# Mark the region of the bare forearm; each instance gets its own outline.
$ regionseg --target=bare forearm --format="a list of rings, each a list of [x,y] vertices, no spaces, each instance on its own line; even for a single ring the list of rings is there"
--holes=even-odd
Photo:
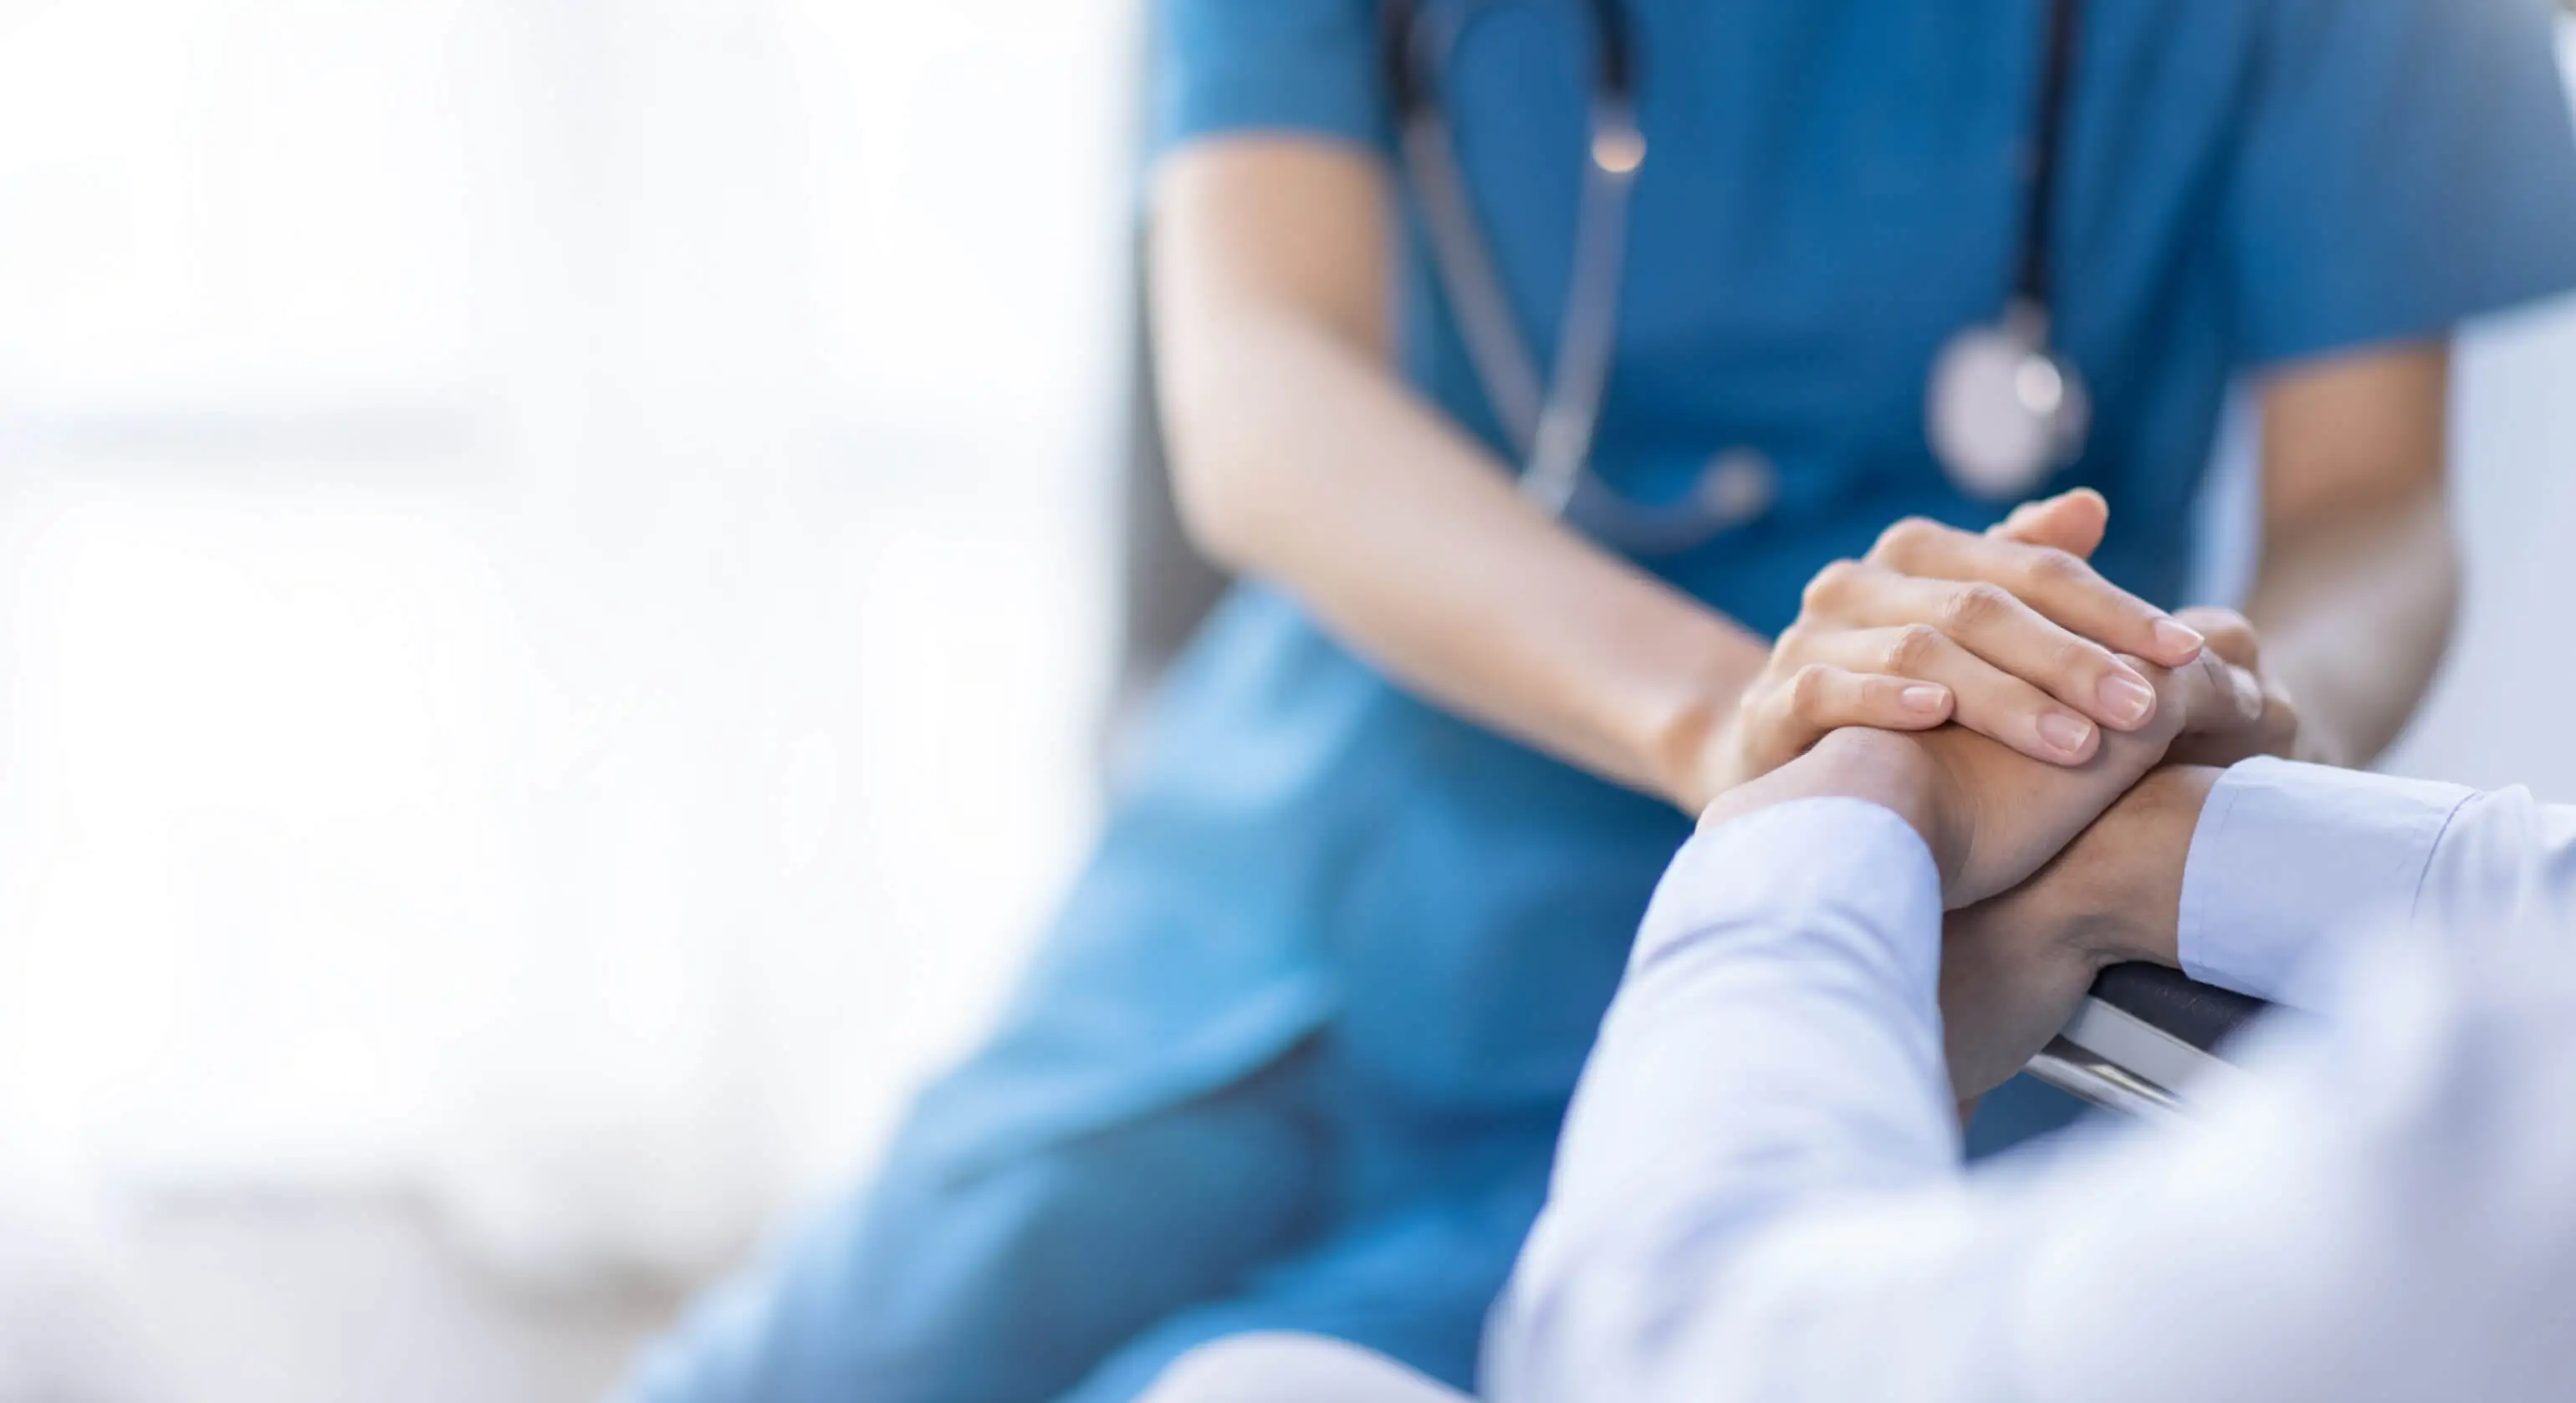
[[[1227,565],[1287,589],[1339,639],[1424,696],[1612,779],[1688,804],[1702,749],[1768,655],[1768,643],[1569,531],[1519,497],[1507,468],[1405,386],[1391,368],[1385,325],[1384,189],[1372,168],[1345,155],[1277,143],[1176,155],[1161,171],[1152,266],[1162,395],[1183,516],[1199,543]]]
[[[2365,766],[2395,741],[2428,689],[2450,640],[2459,600],[2459,558],[2438,482],[2391,503],[2352,511],[2268,544],[2247,614],[2264,638],[2264,669],[2283,685],[2299,708],[2302,758],[2335,765]]]
[[[2263,388],[2264,550],[2247,615],[2263,637],[2263,671],[2286,691],[2299,712],[2299,758],[2348,767],[2368,764],[2394,741],[2426,692],[2448,643],[2458,599],[2458,562],[2444,498],[2451,382],[2449,343],[2441,339],[2362,351],[2276,373]]]
[[[1701,742],[1761,664],[1767,647],[1755,636],[1575,536],[1521,498],[1498,465],[1358,351],[1296,320],[1254,317],[1239,320],[1176,377],[1174,430],[1176,451],[1194,464],[1182,481],[1224,480],[1189,510],[1202,540],[1234,567],[1286,587],[1340,638],[1428,697],[1623,783],[1670,795]]]

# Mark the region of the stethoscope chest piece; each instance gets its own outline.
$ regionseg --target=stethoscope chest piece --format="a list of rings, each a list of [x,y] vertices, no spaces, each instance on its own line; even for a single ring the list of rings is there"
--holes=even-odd
[[[1969,495],[1986,501],[2013,502],[2029,497],[2053,472],[2072,463],[2082,450],[2091,419],[2091,401],[2077,370],[2051,347],[2043,314],[2025,306],[2015,308],[2002,322],[1969,328],[1952,339],[1934,361],[1927,399],[1927,431],[1932,449],[1955,486]]]

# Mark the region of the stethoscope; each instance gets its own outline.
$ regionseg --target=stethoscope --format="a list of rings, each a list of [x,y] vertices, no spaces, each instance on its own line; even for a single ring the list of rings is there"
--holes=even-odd
[[[1767,496],[1756,457],[1723,454],[1683,499],[1669,504],[1642,504],[1613,489],[1588,467],[1613,355],[1616,311],[1624,274],[1627,217],[1647,148],[1636,118],[1634,38],[1619,0],[1568,0],[1586,13],[1595,39],[1588,99],[1588,133],[1564,317],[1546,376],[1515,320],[1475,214],[1439,89],[1449,58],[1473,21],[1494,8],[1539,0],[1473,0],[1420,7],[1408,0],[1386,5],[1388,74],[1403,160],[1435,271],[1488,404],[1522,463],[1521,490],[1546,511],[1637,555],[1670,554],[1695,547],[1750,516]],[[2062,158],[2061,143],[2076,51],[2077,0],[2045,0],[2045,56],[2033,146],[2023,170],[2021,245],[2013,290],[1999,319],[1958,332],[1934,359],[1926,391],[1926,436],[1946,475],[1964,492],[1989,501],[2018,501],[2081,454],[2092,413],[2082,376],[2052,342],[2052,219]]]

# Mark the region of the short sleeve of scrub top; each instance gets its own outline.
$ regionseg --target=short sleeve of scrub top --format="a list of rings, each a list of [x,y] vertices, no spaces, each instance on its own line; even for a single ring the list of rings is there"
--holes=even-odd
[[[1330,137],[1381,151],[1391,148],[1391,120],[1381,80],[1378,0],[1158,0],[1153,10],[1151,137],[1156,150],[1190,138],[1228,130],[1278,130]]]
[[[2439,335],[2457,322],[2576,285],[2576,145],[2547,0],[2276,0],[2263,19],[2256,84],[2226,202],[2221,254],[2232,282],[2240,363],[2264,366],[2346,347]]]

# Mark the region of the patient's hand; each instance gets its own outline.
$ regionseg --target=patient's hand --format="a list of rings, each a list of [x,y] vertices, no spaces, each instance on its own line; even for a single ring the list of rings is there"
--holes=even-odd
[[[1945,902],[1954,912],[1945,936],[1941,994],[1954,1084],[1961,1097],[1977,1096],[2019,1069],[2064,1024],[2101,965],[2135,956],[2103,925],[2108,880],[2123,872],[2117,831],[2084,835],[2116,803],[2128,817],[2150,822],[2164,808],[2188,805],[2187,825],[2212,772],[2175,770],[2141,786],[2180,736],[2226,739],[2260,732],[2270,714],[2260,685],[2213,650],[2171,673],[2137,663],[2160,692],[2155,720],[2137,733],[2105,734],[2103,747],[2087,764],[2069,768],[2036,761],[1956,726],[1925,734],[1843,730],[1785,768],[1722,796],[1702,819],[1711,825],[1790,799],[1835,794],[1868,799],[1891,808],[1923,834],[1941,873]],[[2078,849],[2051,871],[2051,880],[2024,885],[2074,843]]]
[[[1996,897],[1949,915],[1944,931],[1939,996],[1954,1087],[1961,1098],[1979,1097],[2022,1069],[2072,1018],[2098,974],[2113,963],[2148,961],[2174,966],[2182,870],[2205,800],[2222,770],[2169,764],[2138,784],[2033,878]]]
[[[2208,650],[2253,677],[2263,688],[2263,710],[2240,725],[2190,732],[2177,739],[2167,758],[2169,763],[2224,767],[2259,755],[2298,759],[2301,748],[2300,718],[2294,701],[2262,665],[2260,639],[2246,619],[2232,610],[2207,607],[2178,610],[2174,617],[2205,635]]]
[[[1945,926],[1940,997],[1953,1090],[1963,1099],[1979,1096],[2020,1070],[2069,1021],[2100,969],[2122,960],[2152,956],[2151,933],[2166,929],[2179,884],[2145,869],[2179,861],[2215,770],[2155,768],[2171,753],[2213,757],[2256,753],[2274,741],[2281,710],[2245,669],[2227,662],[2240,631],[2226,616],[2195,619],[2214,640],[2199,662],[2156,678],[2161,700],[2155,724],[2136,734],[2106,733],[2103,751],[2079,770],[2039,765],[1969,733],[1949,731],[1913,739],[1942,763],[1940,821],[1961,827],[1942,868],[1952,917]]]
[[[1945,903],[1955,911],[2017,887],[2051,860],[2160,762],[2179,736],[2236,732],[2260,723],[2266,710],[2263,692],[2251,676],[2208,650],[2192,663],[2170,672],[2130,659],[2156,685],[2160,704],[2148,725],[2133,733],[2107,733],[2099,753],[2082,767],[2063,767],[2036,762],[1972,733],[1953,728],[1905,739],[1922,747],[1938,768],[1936,814],[1942,830],[1931,842],[1943,875]]]

